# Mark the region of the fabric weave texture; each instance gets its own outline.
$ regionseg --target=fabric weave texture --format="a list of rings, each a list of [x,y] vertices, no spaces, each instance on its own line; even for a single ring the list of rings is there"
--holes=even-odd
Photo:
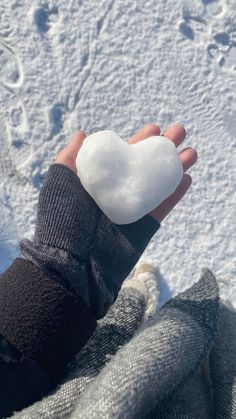
[[[164,419],[206,419],[210,418],[225,419],[235,419],[236,400],[235,395],[235,365],[236,313],[220,302],[217,283],[211,271],[205,269],[200,280],[189,289],[167,302],[159,312],[144,322],[145,300],[141,292],[132,288],[122,288],[117,300],[99,324],[98,328],[85,346],[70,365],[64,380],[52,394],[19,413],[15,414],[14,418],[30,419],[45,418],[78,418],[89,419],[96,418],[119,419],[123,418]],[[222,374],[227,375],[222,380]],[[228,358],[232,358],[231,364]]]

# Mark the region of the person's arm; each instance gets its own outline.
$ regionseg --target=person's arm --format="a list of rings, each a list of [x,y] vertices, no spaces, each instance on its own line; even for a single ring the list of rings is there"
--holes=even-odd
[[[96,318],[102,317],[116,297],[122,283],[137,261],[152,236],[158,229],[159,223],[149,216],[129,226],[117,226],[107,219],[81,185],[78,177],[68,168],[61,164],[53,164],[49,169],[47,178],[41,190],[39,198],[36,232],[33,241],[21,240],[20,249],[26,258],[16,258],[12,264],[2,275],[0,283],[0,332],[6,343],[4,353],[8,355],[4,358],[0,353],[0,379],[3,384],[0,394],[3,410],[8,409],[18,410],[35,401],[48,390],[75,354],[84,346],[96,327]],[[79,295],[84,295],[85,302]]]
[[[83,188],[71,167],[78,151],[76,137],[65,149],[64,157],[58,157],[57,163],[50,167],[47,178],[40,193],[36,231],[33,241],[25,240],[21,241],[21,250],[25,258],[17,258],[12,265],[2,276],[0,295],[0,332],[4,337],[21,355],[22,359],[30,361],[40,369],[39,378],[41,373],[47,378],[49,383],[53,382],[73,356],[79,351],[96,327],[96,319],[104,315],[110,305],[114,300],[123,281],[130,272],[159,226],[156,216],[147,215],[137,222],[127,226],[117,226],[105,217],[92,199]],[[176,192],[163,211],[162,204],[162,213],[166,215],[182,196],[189,186],[182,184],[182,190]],[[14,410],[14,396],[11,403]],[[26,399],[21,403],[31,403]],[[33,375],[36,381],[38,374]]]
[[[4,336],[26,356],[38,362],[44,370],[60,370],[84,343],[83,335],[87,340],[96,324],[95,320],[102,317],[116,298],[122,283],[137,262],[151,238],[160,226],[157,217],[162,219],[182,197],[190,185],[183,181],[172,196],[165,201],[156,209],[152,215],[147,215],[136,222],[128,225],[118,226],[110,221],[102,212],[94,201],[82,186],[76,173],[75,164],[75,159],[84,139],[85,135],[80,131],[69,144],[56,158],[56,163],[51,166],[39,196],[37,223],[34,241],[25,240],[21,241],[21,250],[26,259],[41,270],[51,281],[39,280],[32,296],[28,295],[26,301],[33,301],[39,294],[39,301],[33,306],[42,306],[41,300],[46,303],[42,311],[44,315],[40,318],[40,312],[34,311],[35,321],[31,311],[23,300],[19,306],[25,317],[22,328],[16,322],[19,315],[14,315],[12,326],[8,325],[6,320],[4,327]],[[70,330],[69,317],[65,315],[67,310],[62,310],[62,318],[55,321],[56,309],[61,312],[60,303],[61,297],[55,298],[55,307],[45,299],[43,283],[52,291],[46,291],[47,295],[56,296],[60,292],[68,293],[62,306],[68,302],[68,306],[78,311],[77,315],[80,318],[85,311],[88,320],[84,331],[84,321],[77,321],[77,329],[78,337],[74,334],[74,339],[77,343],[74,348],[72,338],[66,353],[62,349],[57,351],[57,355],[51,359],[47,354],[51,337],[50,324],[56,337],[55,327],[57,323],[61,342],[66,341],[66,332]],[[177,146],[183,141],[185,134],[183,127],[177,125],[164,132]],[[144,139],[149,136],[160,133],[159,127],[152,125],[143,128],[140,132],[134,135],[129,142],[133,143]],[[196,152],[191,149],[186,149],[179,154],[185,171],[196,161]],[[37,326],[22,330],[25,324],[32,325],[34,320]],[[18,282],[22,288],[25,282],[15,279],[14,287]],[[25,294],[28,289],[26,286],[26,290],[17,289],[17,293]],[[12,300],[12,307],[18,312],[17,304]],[[18,333],[22,335],[24,331],[26,337],[19,340]],[[35,333],[35,327],[39,328],[41,334]],[[0,314],[0,334],[3,329],[1,325],[1,311]],[[77,316],[72,315],[72,322]],[[9,287],[11,281],[6,281]],[[65,335],[60,331],[65,329]],[[67,322],[65,327],[65,318]]]
[[[0,332],[8,344],[4,351],[8,356],[8,362],[0,356],[0,380],[2,384],[0,395],[2,401],[1,414],[9,409],[18,410],[33,402],[46,392],[70,360],[86,343],[96,326],[96,318],[103,316],[114,299],[123,281],[139,258],[148,242],[160,225],[149,216],[125,228],[116,226],[106,218],[83,188],[77,176],[68,168],[58,163],[50,167],[47,178],[40,193],[36,233],[33,241],[22,240],[20,248],[28,259],[17,258],[2,276],[0,283]],[[86,303],[80,298],[80,294],[90,296]],[[81,287],[72,288],[76,280]],[[60,207],[61,213],[57,218],[56,213]],[[9,361],[13,356],[14,362]]]

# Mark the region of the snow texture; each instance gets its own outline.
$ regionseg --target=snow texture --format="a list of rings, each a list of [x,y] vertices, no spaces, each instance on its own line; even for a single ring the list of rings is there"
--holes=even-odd
[[[108,130],[93,133],[85,139],[76,159],[77,172],[82,184],[87,192],[90,194],[106,216],[112,221],[117,224],[129,224],[138,220],[153,210],[175,191],[183,176],[183,167],[176,148],[172,141],[162,136],[153,136],[143,141],[130,145],[122,139],[115,132]]]
[[[177,292],[186,288],[199,279],[202,267],[206,266],[213,270],[220,283],[221,295],[236,303],[236,281],[235,238],[236,207],[235,203],[236,147],[236,0],[168,0],[164,1],[146,0],[102,0],[98,2],[81,0],[1,0],[0,7],[0,196],[1,213],[0,222],[0,266],[3,271],[19,253],[19,240],[23,237],[32,238],[35,224],[38,193],[46,172],[55,155],[67,142],[74,131],[81,127],[87,134],[110,128],[126,139],[146,123],[157,123],[163,128],[174,122],[185,124],[188,134],[184,146],[197,147],[199,162],[190,170],[193,180],[191,191],[165,221],[143,256],[154,264],[161,278],[161,303]]]

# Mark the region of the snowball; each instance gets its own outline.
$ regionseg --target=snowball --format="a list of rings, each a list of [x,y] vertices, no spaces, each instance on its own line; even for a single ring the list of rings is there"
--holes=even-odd
[[[165,137],[161,136],[153,136],[149,138],[132,145],[123,140],[113,131],[107,130],[98,132],[88,136],[84,141],[76,160],[77,173],[84,188],[91,196],[106,216],[112,221],[117,224],[128,224],[136,221],[153,210],[164,200],[173,193],[181,181],[183,174],[183,168],[175,146],[173,142]]]

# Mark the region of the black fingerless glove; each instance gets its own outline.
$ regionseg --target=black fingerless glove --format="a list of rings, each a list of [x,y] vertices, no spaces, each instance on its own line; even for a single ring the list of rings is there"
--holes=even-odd
[[[77,175],[63,164],[52,164],[49,169],[46,179],[41,189],[39,197],[36,229],[33,241],[25,239],[20,242],[20,248],[23,255],[46,272],[50,277],[54,278],[76,295],[80,297],[93,313],[97,319],[103,317],[116,298],[122,283],[137,262],[152,237],[161,225],[148,215],[134,223],[127,225],[116,225],[105,216],[95,202],[83,187]]]

